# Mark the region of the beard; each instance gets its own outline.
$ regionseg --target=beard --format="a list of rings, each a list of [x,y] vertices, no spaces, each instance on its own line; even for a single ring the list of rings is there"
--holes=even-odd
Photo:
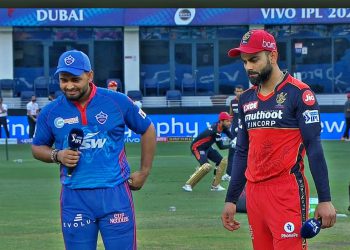
[[[272,71],[272,67],[269,61],[266,66],[262,69],[260,73],[258,72],[252,71],[247,71],[249,80],[254,86],[257,86],[265,82],[270,78]],[[253,77],[251,75],[258,75]]]
[[[66,88],[64,92],[63,90],[65,97],[66,95],[66,98],[72,101],[78,101],[84,97],[87,93],[89,89],[89,85],[88,84],[83,88],[81,89],[79,94],[73,95],[69,95],[71,94],[67,93],[67,89]],[[80,90],[75,90],[78,91]]]

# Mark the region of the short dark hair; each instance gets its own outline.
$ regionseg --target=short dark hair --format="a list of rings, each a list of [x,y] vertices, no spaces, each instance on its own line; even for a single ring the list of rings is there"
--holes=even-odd
[[[237,85],[236,84],[235,89],[237,88],[242,89],[243,89],[243,85],[239,85],[241,84]]]

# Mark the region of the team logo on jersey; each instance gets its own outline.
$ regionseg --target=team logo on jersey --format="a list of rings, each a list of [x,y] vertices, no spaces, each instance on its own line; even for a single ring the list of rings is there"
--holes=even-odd
[[[305,124],[317,123],[320,122],[319,113],[319,111],[317,110],[307,110],[303,112],[303,116],[305,120]]]
[[[307,105],[310,106],[314,105],[316,101],[316,99],[313,93],[311,92],[313,91],[307,90],[303,93],[302,98],[303,102]]]
[[[284,93],[282,92],[278,94],[276,98],[276,101],[278,105],[282,105],[286,100],[286,97],[287,93]]]
[[[75,60],[74,57],[73,57],[70,55],[66,57],[65,56],[64,61],[66,65],[70,65],[74,63]]]
[[[103,124],[107,121],[108,115],[104,113],[101,111],[100,110],[100,114],[99,112],[95,117],[97,121],[101,124]]]
[[[252,101],[254,102],[250,102],[243,105],[244,114],[245,113],[249,111],[256,110],[258,107],[258,101]]]

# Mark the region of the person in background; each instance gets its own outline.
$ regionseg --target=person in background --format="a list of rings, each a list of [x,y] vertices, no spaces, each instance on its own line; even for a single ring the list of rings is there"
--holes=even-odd
[[[36,126],[37,116],[39,112],[39,106],[37,102],[36,101],[36,97],[34,94],[31,98],[31,101],[27,103],[26,107],[27,111],[27,119],[29,127],[29,138],[33,138]]]
[[[235,146],[235,139],[230,131],[231,121],[232,117],[226,112],[221,112],[218,117],[218,122],[214,123],[208,128],[206,129],[195,138],[191,144],[191,151],[200,165],[198,169],[193,173],[187,181],[185,185],[182,187],[184,191],[191,192],[194,187],[212,168],[211,163],[210,165],[209,160],[215,163],[214,178],[211,187],[211,191],[222,191],[226,189],[220,185],[222,176],[225,172],[227,165],[227,159],[222,157],[220,153],[215,149],[212,146],[215,142],[219,149],[227,149]],[[225,133],[230,140],[229,144],[224,145],[222,133]]]
[[[344,109],[344,114],[345,122],[346,126],[342,137],[341,140],[349,141],[349,137],[350,123],[350,93],[347,93],[347,101],[345,102]]]
[[[108,85],[108,89],[113,91],[117,91],[118,85],[118,83],[116,81],[112,80],[110,81],[109,81]]]
[[[332,227],[336,221],[336,212],[331,200],[327,166],[320,138],[321,128],[320,111],[315,95],[308,85],[291,76],[288,72],[281,71],[278,65],[278,53],[275,38],[265,30],[258,29],[249,31],[242,37],[240,47],[229,50],[228,55],[232,57],[240,56],[252,87],[247,90],[240,96],[238,108],[239,112],[239,120],[236,150],[233,162],[232,173],[221,217],[223,225],[227,230],[232,231],[239,229],[241,224],[235,218],[237,208],[236,203],[241,193],[246,185],[246,202],[249,227],[254,250],[261,250],[271,249],[280,250],[300,250],[308,248],[306,240],[300,236],[301,227],[308,218],[309,192],[308,183],[304,173],[304,163],[303,158],[307,153],[310,170],[316,187],[319,202],[314,213],[315,218],[321,220],[322,228]]]
[[[8,113],[7,112],[8,108],[7,104],[5,104],[3,103],[3,99],[4,98],[0,97],[0,139],[2,136],[2,131],[1,127],[2,125],[4,129],[6,134],[6,138],[9,138],[10,136],[7,121],[7,117]]]
[[[154,125],[147,115],[132,102],[125,94],[97,87],[93,82],[94,73],[91,67],[90,60],[86,54],[77,50],[65,51],[60,57],[55,75],[59,76],[60,87],[63,93],[52,102],[48,104],[43,108],[38,117],[37,127],[32,145],[32,154],[36,159],[49,163],[58,163],[60,167],[60,180],[62,185],[61,198],[61,224],[66,250],[75,250],[96,249],[98,234],[102,236],[105,249],[109,250],[118,249],[137,249],[134,205],[131,190],[138,190],[142,188],[151,171],[156,145],[156,137]],[[126,126],[136,133],[141,135],[140,169],[132,173],[126,156],[124,139]],[[82,145],[76,150],[71,149],[69,139]],[[77,136],[78,129],[82,130],[83,135]]]
[[[238,123],[238,102],[240,97],[244,90],[242,85],[236,85],[234,89],[234,91],[235,97],[231,100],[229,110],[229,114],[233,117],[231,126],[230,130],[234,137],[237,137]],[[235,150],[236,149],[231,147],[229,150],[228,158],[228,162],[226,172],[224,176],[222,178],[223,181],[229,181],[231,177],[232,165]]]

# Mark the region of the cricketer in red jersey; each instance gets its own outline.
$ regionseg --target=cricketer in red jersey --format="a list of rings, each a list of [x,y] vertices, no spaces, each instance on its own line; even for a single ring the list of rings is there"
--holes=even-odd
[[[224,176],[227,165],[227,159],[222,157],[220,153],[215,149],[211,146],[215,143],[219,149],[227,149],[231,147],[235,147],[235,138],[230,131],[232,116],[225,112],[221,112],[218,117],[219,121],[213,124],[208,128],[201,133],[195,138],[191,144],[191,151],[192,153],[200,164],[199,168],[193,173],[187,181],[185,185],[182,187],[184,191],[191,192],[195,185],[210,171],[212,167],[209,162],[209,160],[215,163],[214,176],[213,183],[212,181],[211,191],[223,191],[226,189],[220,185],[223,174]],[[224,145],[222,138],[222,133],[225,133],[230,140],[230,144]]]
[[[263,30],[251,30],[244,35],[238,48],[231,49],[227,54],[231,57],[240,55],[250,81],[254,86],[243,93],[239,101],[239,125],[236,152],[234,157],[232,174],[222,214],[222,221],[225,228],[231,231],[240,229],[240,223],[235,220],[236,202],[246,183],[247,211],[250,230],[254,250],[266,250],[270,249],[287,250],[307,249],[306,240],[300,237],[301,224],[308,219],[308,205],[309,193],[308,184],[304,174],[303,156],[307,153],[310,169],[314,180],[319,199],[319,203],[315,211],[314,218],[322,218],[322,228],[332,227],[336,221],[336,212],[331,200],[327,167],[320,140],[321,124],[318,104],[314,94],[310,89],[308,85],[294,78],[286,72],[282,72],[277,64],[278,55],[276,41],[271,34]]]

